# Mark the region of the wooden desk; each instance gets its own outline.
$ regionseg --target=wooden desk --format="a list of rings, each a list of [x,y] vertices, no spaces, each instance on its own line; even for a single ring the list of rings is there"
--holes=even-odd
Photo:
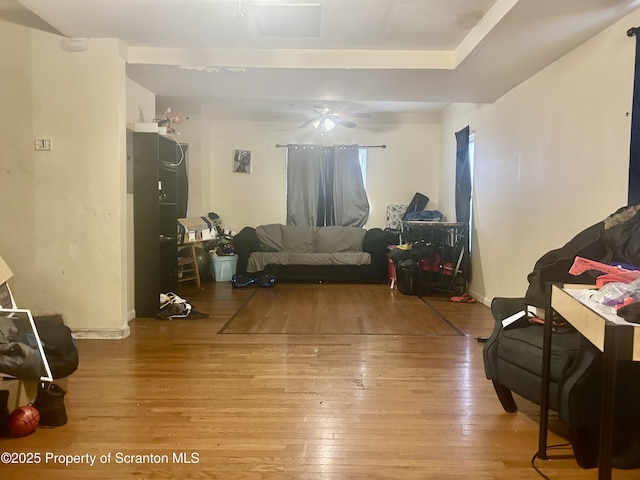
[[[603,369],[598,462],[598,480],[609,480],[611,476],[612,439],[614,426],[615,394],[618,360],[640,360],[640,329],[633,324],[626,322],[620,317],[600,311],[596,304],[588,304],[571,293],[588,287],[584,285],[566,285],[550,284],[548,292],[548,302],[545,313],[542,376],[538,458],[547,459],[547,440],[549,397],[549,386],[552,328],[552,318],[554,311],[561,316],[603,353]]]

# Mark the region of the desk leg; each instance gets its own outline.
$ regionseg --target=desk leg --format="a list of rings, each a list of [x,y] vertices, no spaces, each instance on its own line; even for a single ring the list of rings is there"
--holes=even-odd
[[[547,305],[545,311],[545,319],[543,335],[543,349],[541,387],[540,412],[539,435],[538,450],[537,457],[544,460],[547,460],[547,442],[548,422],[550,369],[551,353],[552,331],[552,323],[553,311],[551,307],[551,289],[549,285],[547,293]]]
[[[190,252],[194,263],[195,279],[195,283],[197,288],[200,288],[201,284],[200,283],[200,274],[198,265],[197,254],[195,248],[195,243],[191,243],[189,246],[190,248]]]
[[[614,430],[615,405],[618,362],[620,358],[631,358],[633,345],[629,341],[633,336],[633,332],[628,330],[624,327],[617,326],[605,324],[604,340],[602,388],[598,464],[598,480],[610,480],[612,465],[612,441]]]

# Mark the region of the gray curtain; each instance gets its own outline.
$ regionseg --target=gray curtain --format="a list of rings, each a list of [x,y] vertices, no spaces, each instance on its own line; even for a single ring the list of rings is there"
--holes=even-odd
[[[368,218],[369,206],[359,162],[357,145],[338,145],[330,147],[323,147],[316,145],[289,145],[287,156],[287,224],[313,226],[336,225],[360,227],[364,226]]]
[[[358,154],[358,145],[341,145],[328,148],[333,148],[334,170],[334,189],[333,196],[335,215],[335,225],[363,227],[367,221],[370,208],[363,180]]]
[[[317,210],[321,172],[321,163],[322,147],[317,145],[290,145],[287,149],[287,212],[286,225],[315,226],[317,223]]]

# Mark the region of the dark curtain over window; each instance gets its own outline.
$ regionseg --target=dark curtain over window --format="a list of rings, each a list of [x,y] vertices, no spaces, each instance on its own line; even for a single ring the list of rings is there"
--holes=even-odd
[[[456,221],[462,223],[469,223],[470,217],[471,195],[471,174],[469,158],[469,136],[470,130],[468,126],[455,134],[457,147],[456,150],[456,178],[455,199]]]
[[[334,154],[333,149],[323,147],[322,152],[321,170],[319,188],[318,208],[317,221],[317,226],[336,225],[334,201],[333,203],[334,193],[334,175],[335,171]]]
[[[633,92],[633,102],[631,120],[630,161],[629,166],[628,193],[628,205],[633,205],[640,204],[640,77],[640,44],[637,33],[640,33],[640,27],[636,27],[627,31],[628,36],[632,37],[636,36],[635,55],[635,68]]]

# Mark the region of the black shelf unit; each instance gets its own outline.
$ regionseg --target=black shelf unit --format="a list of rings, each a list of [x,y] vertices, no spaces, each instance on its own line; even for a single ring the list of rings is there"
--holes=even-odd
[[[416,288],[418,296],[431,289],[454,292],[466,293],[469,279],[467,264],[469,260],[468,235],[468,225],[463,223],[419,221],[401,221],[401,229],[402,241],[410,244],[421,254],[416,266],[417,282]]]
[[[177,166],[183,159],[183,148],[171,138],[155,133],[137,132],[127,131],[127,147],[132,163],[134,206],[135,309],[137,317],[154,317],[159,313],[160,293],[176,292],[178,284],[177,229],[178,207]]]

